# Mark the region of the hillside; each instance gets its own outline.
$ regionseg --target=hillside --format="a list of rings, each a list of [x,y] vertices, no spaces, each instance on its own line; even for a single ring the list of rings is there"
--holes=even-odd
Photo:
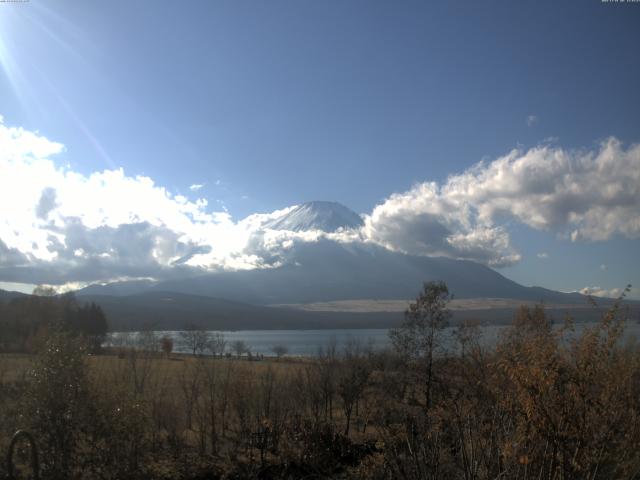
[[[148,329],[161,330],[180,330],[193,325],[210,330],[305,329],[380,328],[396,327],[403,319],[403,308],[381,310],[325,309],[321,308],[311,309],[299,306],[284,306],[276,307],[250,304],[194,295],[155,291],[126,296],[82,296],[78,298],[83,302],[94,302],[102,307],[107,317],[110,330],[116,331]],[[466,320],[473,320],[488,324],[505,324],[510,322],[519,303],[501,305],[494,300],[486,303],[480,301],[467,305],[452,305],[453,324]],[[545,308],[555,320],[562,320],[567,312],[572,314],[577,321],[597,320],[602,312],[585,304],[567,305],[549,305]],[[637,305],[632,305],[636,316],[640,310]]]
[[[192,278],[161,282],[157,284],[120,284],[117,289],[106,285],[102,291],[99,287],[92,287],[91,294],[117,294],[118,289],[125,291],[129,294],[157,290],[199,295],[263,305],[320,302],[359,299],[403,299],[414,298],[424,281],[435,280],[444,280],[457,298],[502,298],[553,303],[584,304],[585,296],[576,293],[568,294],[537,287],[525,287],[514,282],[488,267],[473,262],[439,257],[423,257],[407,255],[372,245],[345,244],[324,240],[311,243],[302,243],[295,246],[286,265],[276,268],[214,273]]]

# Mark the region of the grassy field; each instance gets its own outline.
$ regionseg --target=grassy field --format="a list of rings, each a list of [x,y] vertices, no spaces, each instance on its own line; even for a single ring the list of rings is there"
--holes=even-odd
[[[389,480],[394,479],[520,479],[637,478],[640,470],[640,352],[636,346],[619,342],[623,323],[615,314],[605,316],[600,324],[571,337],[571,323],[564,329],[553,328],[543,309],[523,308],[493,351],[482,349],[473,326],[456,333],[461,356],[433,356],[420,347],[431,339],[438,345],[438,328],[402,329],[394,352],[372,352],[354,343],[337,352],[325,351],[321,357],[250,360],[159,353],[157,339],[152,339],[153,350],[127,348],[98,355],[87,354],[79,337],[63,333],[52,334],[38,355],[0,354],[0,451],[6,450],[11,433],[21,427],[34,433],[44,462],[43,479],[265,479],[328,478]]]

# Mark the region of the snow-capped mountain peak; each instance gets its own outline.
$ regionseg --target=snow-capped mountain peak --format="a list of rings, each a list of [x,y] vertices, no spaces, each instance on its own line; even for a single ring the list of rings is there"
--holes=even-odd
[[[264,227],[276,230],[305,231],[308,230],[321,230],[327,232],[333,232],[343,228],[347,229],[352,228],[360,228],[363,224],[363,220],[359,215],[343,205],[335,202],[321,201],[310,201],[296,207],[287,213],[266,223]]]

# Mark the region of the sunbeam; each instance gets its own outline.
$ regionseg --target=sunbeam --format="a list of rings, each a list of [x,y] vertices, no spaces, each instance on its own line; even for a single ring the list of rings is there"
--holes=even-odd
[[[17,13],[12,9],[0,9],[0,68],[3,74],[6,78],[14,95],[22,106],[25,104],[26,97],[25,88],[27,84],[27,78],[23,73],[18,63],[12,54],[12,41],[13,27],[20,22]]]
[[[52,79],[50,73],[43,71],[37,63],[29,56],[17,57],[12,54],[20,40],[24,40],[25,32],[29,32],[30,40],[37,44],[37,40],[46,41],[55,45],[54,51],[56,55],[85,70],[92,70],[91,66],[75,46],[80,40],[80,32],[78,28],[46,6],[35,2],[35,8],[29,11],[9,10],[0,10],[0,66],[22,108],[26,111],[36,109],[42,116],[46,113],[34,93],[36,89],[33,83],[41,83],[62,108],[95,151],[97,157],[101,159],[109,169],[116,169],[116,164],[96,136],[74,107],[65,97]],[[55,29],[48,27],[46,20],[55,26]],[[27,75],[26,72],[31,72],[36,75]],[[21,36],[17,36],[19,31]]]

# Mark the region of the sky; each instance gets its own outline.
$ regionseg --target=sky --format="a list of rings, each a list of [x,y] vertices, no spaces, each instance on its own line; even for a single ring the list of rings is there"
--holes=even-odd
[[[203,270],[269,267],[266,258],[298,241],[316,241],[320,233],[289,234],[265,231],[262,224],[282,210],[309,200],[336,200],[364,216],[365,228],[335,237],[334,241],[374,243],[411,254],[448,256],[478,261],[523,284],[572,291],[586,288],[611,295],[629,283],[640,287],[640,3],[605,3],[593,0],[550,2],[228,1],[159,2],[32,0],[19,3],[0,2],[0,233],[0,285],[29,289],[34,284],[74,285],[127,278],[180,276]]]

